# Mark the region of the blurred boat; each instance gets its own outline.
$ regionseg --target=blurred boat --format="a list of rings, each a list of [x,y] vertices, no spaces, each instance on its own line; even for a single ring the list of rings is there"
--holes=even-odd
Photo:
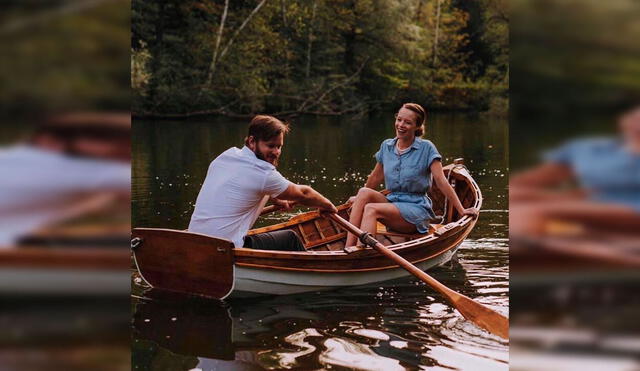
[[[74,191],[70,189],[62,198],[54,197],[53,204],[42,208],[25,207],[22,217],[38,216],[42,209],[51,214],[49,223],[24,235],[12,246],[0,246],[0,294],[37,296],[48,295],[127,295],[130,290],[130,255],[129,251],[130,215],[130,190],[117,190]],[[60,115],[49,118],[36,128],[27,143],[34,148],[66,153],[79,158],[114,161],[125,164],[130,164],[130,130],[131,122],[129,113],[86,112]],[[32,190],[40,187],[43,193],[47,192],[48,184],[24,184]],[[103,175],[88,173],[87,177]],[[65,178],[63,171],[58,177]],[[50,182],[60,181],[56,178]]]
[[[510,235],[510,265],[512,269],[512,282],[516,284],[553,282],[595,280],[618,280],[637,279],[640,275],[640,236],[636,233],[631,233],[625,230],[615,230],[577,221],[549,220],[544,234],[539,236],[526,236]]]
[[[0,249],[0,294],[39,296],[58,295],[81,296],[110,295],[128,295],[130,290],[129,213],[129,200],[125,199],[112,206],[89,215],[82,215],[76,219],[43,228],[22,238],[17,245]],[[110,217],[110,221],[98,217]]]
[[[389,280],[410,275],[406,271],[373,249],[368,248],[352,253],[344,252],[346,233],[339,225],[313,211],[298,215],[285,222],[252,230],[249,234],[280,230],[291,230],[297,234],[307,250],[302,252],[259,250],[244,248],[234,248],[232,242],[205,235],[170,229],[138,228],[133,229],[132,249],[137,268],[144,280],[152,287],[172,291],[218,298],[258,294],[272,294],[281,295],[359,285]],[[391,231],[379,225],[375,238],[389,248],[421,269],[426,270],[443,264],[450,260],[474,226],[477,219],[458,215],[451,205],[446,205],[444,196],[436,189],[430,189],[430,196],[433,201],[435,212],[443,216],[440,224],[432,224],[428,234],[404,234]],[[443,168],[464,206],[481,208],[482,199],[480,188],[462,164],[452,164]],[[338,206],[340,216],[348,219],[350,204]]]

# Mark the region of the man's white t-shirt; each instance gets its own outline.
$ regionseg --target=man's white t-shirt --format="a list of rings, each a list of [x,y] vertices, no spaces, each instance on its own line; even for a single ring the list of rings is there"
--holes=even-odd
[[[236,247],[243,247],[243,238],[256,220],[269,197],[276,197],[286,190],[291,183],[282,176],[272,164],[257,158],[253,151],[245,146],[241,149],[233,147],[224,152],[211,162],[207,175],[198,196],[188,229],[190,231],[227,239],[233,242]]]

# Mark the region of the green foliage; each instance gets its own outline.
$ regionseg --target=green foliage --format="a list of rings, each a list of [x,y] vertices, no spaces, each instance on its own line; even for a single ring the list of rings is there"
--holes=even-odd
[[[66,2],[47,1],[43,2],[17,2],[1,16],[4,22],[0,32],[0,42],[3,46],[3,52],[0,58],[0,84],[3,88],[0,94],[0,99],[3,103],[1,114],[15,117],[36,115],[40,112],[65,110],[112,109],[128,110],[130,106],[129,37],[130,20],[129,3],[125,1],[96,3],[78,12]]]
[[[519,119],[539,115],[546,118],[550,114],[567,116],[573,121],[577,112],[607,112],[616,113],[638,103],[640,96],[640,45],[637,40],[640,35],[637,19],[640,9],[640,2],[632,0],[621,0],[606,2],[592,0],[572,1],[548,0],[543,7],[530,0],[512,1],[513,15],[517,19],[511,32],[518,41],[512,53],[518,85],[513,91],[513,108]]]
[[[161,114],[200,112],[247,114],[258,112],[298,112],[332,114],[364,111],[384,105],[395,105],[408,100],[422,103],[430,108],[488,110],[492,96],[502,96],[508,84],[508,19],[499,20],[496,15],[506,14],[505,4],[498,0],[483,0],[470,7],[466,1],[446,0],[269,0],[256,10],[261,0],[230,1],[218,47],[218,35],[225,6],[225,0],[171,0],[159,2],[132,0],[132,84],[134,92],[134,112]]]

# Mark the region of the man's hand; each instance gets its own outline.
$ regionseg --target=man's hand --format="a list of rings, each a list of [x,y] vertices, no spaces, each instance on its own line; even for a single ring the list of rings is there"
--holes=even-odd
[[[296,204],[296,202],[283,200],[280,200],[276,198],[272,198],[271,200],[273,204],[279,207],[280,207],[280,209],[284,211],[288,211],[292,209]]]
[[[321,213],[326,212],[333,213],[337,213],[338,211],[336,207],[329,201],[327,199],[327,204],[326,202],[323,206],[319,207],[319,210]]]

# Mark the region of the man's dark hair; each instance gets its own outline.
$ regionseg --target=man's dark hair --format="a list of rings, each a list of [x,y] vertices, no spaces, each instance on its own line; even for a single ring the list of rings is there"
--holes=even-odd
[[[266,115],[256,115],[251,121],[249,125],[247,138],[246,136],[245,142],[248,146],[249,137],[253,136],[256,141],[268,141],[282,133],[285,135],[289,132],[289,125],[274,117]]]

